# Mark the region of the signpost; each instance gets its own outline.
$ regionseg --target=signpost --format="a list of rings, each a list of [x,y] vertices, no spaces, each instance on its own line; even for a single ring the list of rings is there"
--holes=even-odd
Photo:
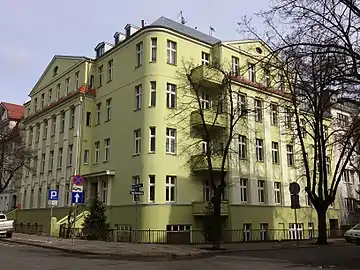
[[[81,175],[77,174],[72,177],[73,188],[72,186],[72,203],[74,206],[74,213],[73,228],[72,241],[72,245],[75,245],[75,234],[76,222],[77,210],[77,206],[78,204],[83,202],[83,187],[82,185],[84,181],[84,179]]]
[[[48,193],[48,203],[51,207],[50,208],[50,224],[49,233],[48,242],[50,242],[51,235],[52,231],[52,227],[51,222],[52,224],[53,208],[55,206],[57,206],[58,202],[59,194],[59,190],[49,190]]]
[[[139,189],[143,188],[143,183],[137,183],[133,184],[129,193],[130,193],[131,196],[132,194],[136,205],[136,212],[135,227],[136,229],[135,240],[137,243],[137,239],[138,221],[138,203],[140,196],[144,195],[144,191],[143,191]]]
[[[299,242],[298,226],[297,217],[297,209],[300,209],[299,192],[300,194],[300,186],[298,183],[294,182],[293,182],[291,183],[290,184],[289,189],[291,196],[291,209],[294,209],[295,227],[296,243],[298,246]]]

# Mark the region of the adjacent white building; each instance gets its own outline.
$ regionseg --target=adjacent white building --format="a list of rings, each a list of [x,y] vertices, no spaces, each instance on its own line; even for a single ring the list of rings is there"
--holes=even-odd
[[[21,182],[21,178],[14,178],[7,187],[4,192],[0,193],[0,212],[7,212],[11,210],[16,208],[18,204],[18,199],[17,192],[20,187]],[[0,102],[0,122],[7,122],[11,128],[15,127],[23,117],[24,113],[24,107],[20,105],[3,102]]]

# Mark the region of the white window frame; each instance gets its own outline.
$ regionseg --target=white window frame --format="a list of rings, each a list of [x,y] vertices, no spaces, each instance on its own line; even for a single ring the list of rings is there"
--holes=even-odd
[[[53,116],[52,119],[52,128],[51,135],[54,136],[56,132],[56,119],[57,121],[56,116]]]
[[[68,147],[68,164],[66,165],[71,166],[72,166],[73,156],[73,144],[70,144]]]
[[[44,152],[41,157],[41,168],[40,172],[43,173],[44,173],[45,169],[46,161],[46,156]]]
[[[98,67],[99,77],[99,87],[102,86],[103,82],[103,65],[102,65]]]
[[[138,129],[134,130],[134,154],[136,155],[141,153],[141,129]]]
[[[249,79],[250,81],[255,82],[256,82],[255,66],[256,65],[252,63],[248,63]]]
[[[108,98],[106,101],[107,113],[107,117],[106,121],[110,121],[111,120],[112,106],[112,98]]]
[[[247,111],[246,110],[246,95],[243,94],[239,92],[237,94],[237,112],[239,116],[241,116],[243,112]]]
[[[176,144],[177,144],[176,140],[177,130],[173,128],[166,128],[166,154],[176,154]]]
[[[110,152],[111,142],[110,138],[106,138],[105,140],[104,138],[104,144],[105,148],[104,155],[104,161],[106,162],[110,161]]]
[[[105,204],[107,204],[108,190],[108,185],[107,181],[102,181],[102,202]]]
[[[203,110],[207,110],[211,108],[211,97],[208,93],[204,92],[202,92],[200,98],[201,107]]]
[[[101,102],[100,102],[96,104],[96,125],[99,125],[101,121]]]
[[[152,38],[151,39],[151,62],[156,62],[157,58],[157,39],[158,38],[154,37]]]
[[[288,145],[290,144],[286,145],[287,157],[287,165],[290,166],[294,166],[294,149],[293,145]]]
[[[59,148],[58,159],[58,167],[59,169],[62,168],[63,158],[63,148],[61,148],[63,147]]]
[[[277,126],[279,122],[278,119],[279,114],[278,113],[278,105],[274,103],[271,103],[271,125],[276,126]]]
[[[47,170],[52,171],[53,169],[54,156],[54,152],[52,149],[49,154],[49,169]]]
[[[177,63],[177,43],[173,41],[169,40],[167,40],[167,63],[169,64],[176,65]]]
[[[155,175],[149,175],[149,202],[154,203],[156,200],[156,190],[155,186],[156,182],[156,178]],[[153,197],[152,199],[152,195],[153,193]]]
[[[113,59],[110,59],[108,62],[108,82],[112,81],[113,77]]]
[[[166,191],[165,189],[166,194],[165,199],[166,199],[166,203],[172,203],[176,202],[176,183],[177,179],[176,176],[171,175],[167,175],[166,178]],[[174,198],[171,198],[172,190],[173,192]]]
[[[152,107],[156,107],[156,81],[150,81],[150,102],[149,106]]]
[[[239,153],[239,158],[243,160],[246,160],[247,158],[247,140],[246,136],[239,134],[238,137]]]
[[[156,128],[155,126],[151,126],[150,128],[149,126],[149,153],[155,153],[156,149]]]
[[[137,63],[137,67],[142,66],[143,60],[143,43],[142,41],[138,43],[137,42],[136,47]]]
[[[240,201],[244,203],[247,202],[248,202],[248,183],[249,183],[248,179],[244,178],[241,178],[240,181]]]
[[[65,87],[66,95],[68,95],[70,91],[69,92],[70,88],[70,77],[68,77],[67,79],[66,77],[65,83]]]
[[[272,163],[275,164],[279,164],[280,159],[279,156],[279,143],[274,141],[273,140],[271,144],[272,146]]]
[[[210,62],[210,54],[205,52],[201,52],[201,61],[202,65],[207,66],[209,66]]]
[[[255,115],[255,121],[258,122],[262,122],[263,120],[263,110],[262,112],[263,103],[261,99],[256,98],[254,101]]]
[[[166,96],[167,96],[166,100],[167,108],[174,109],[172,108],[176,108],[176,86],[175,84],[167,83]]]
[[[94,155],[94,163],[96,164],[100,162],[100,141],[95,141],[94,144],[94,150],[95,148]]]
[[[80,85],[79,87],[79,72],[78,70],[75,74],[75,90],[74,88],[75,91],[79,89]]]
[[[264,160],[264,154],[263,143],[263,139],[257,138],[256,139],[256,158],[257,162],[263,162]]]
[[[234,76],[238,76],[240,75],[239,72],[240,71],[239,66],[239,58],[234,56],[232,56],[232,72]]]
[[[282,203],[281,186],[281,182],[274,182],[274,200],[275,204],[280,204]]]
[[[140,85],[135,86],[135,110],[140,110],[142,107],[142,84],[138,84]]]
[[[60,133],[63,133],[65,128],[65,120],[66,116],[65,112],[61,112],[60,117]]]
[[[303,227],[301,223],[296,223],[298,224],[292,223],[291,224],[290,222],[289,227],[290,240],[294,240],[299,239],[300,241],[303,237]]]
[[[264,75],[264,84],[266,87],[270,87],[271,83],[271,74],[270,69],[266,68],[263,69]]]
[[[258,203],[263,204],[264,204],[266,200],[265,199],[265,180],[258,180],[258,186],[257,184],[258,194]]]
[[[83,164],[86,165],[90,162],[89,161],[90,151],[87,149],[85,149],[84,151],[84,155],[83,159],[84,157]]]
[[[75,116],[76,112],[75,107],[71,107],[70,110],[70,128],[74,128],[75,124]]]

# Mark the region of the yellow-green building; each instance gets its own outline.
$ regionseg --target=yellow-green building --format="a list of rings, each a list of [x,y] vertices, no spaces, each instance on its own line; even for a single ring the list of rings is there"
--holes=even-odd
[[[283,84],[272,86],[280,91],[271,92],[263,91],[262,84],[272,84],[270,77],[281,77],[275,71],[264,69],[259,61],[271,48],[257,40],[234,41],[228,42],[219,40],[180,23],[162,17],[151,24],[140,28],[126,24],[125,34],[115,32],[113,44],[102,42],[96,45],[96,59],[77,56],[55,56],[49,64],[30,94],[31,100],[25,104],[25,118],[23,124],[26,144],[37,153],[34,160],[35,172],[24,171],[20,193],[23,208],[16,213],[17,222],[46,224],[48,216],[47,190],[60,189],[59,205],[53,210],[58,219],[65,216],[71,203],[71,177],[75,174],[83,174],[85,200],[98,196],[107,206],[108,216],[111,227],[151,229],[176,230],[201,229],[201,219],[204,214],[205,201],[209,198],[210,189],[202,173],[192,167],[188,157],[179,146],[185,142],[184,128],[178,125],[174,112],[182,110],[179,105],[183,90],[180,86],[179,72],[183,67],[183,62],[191,61],[198,66],[196,76],[208,82],[204,101],[210,104],[214,89],[220,82],[213,78],[201,78],[206,71],[208,62],[214,62],[233,70],[238,77],[233,84],[239,91],[239,100],[254,110],[257,114],[246,116],[247,128],[238,129],[239,136],[236,142],[241,157],[233,157],[227,175],[229,181],[222,208],[226,229],[260,230],[281,229],[287,231],[295,230],[294,212],[290,208],[289,182],[298,181],[302,187],[300,195],[302,208],[297,213],[301,230],[317,229],[316,211],[310,207],[300,180],[302,169],[296,166],[296,147],[287,136],[282,136],[288,127],[286,123],[280,121],[284,103]],[[133,183],[142,182],[144,194],[136,204],[129,192]],[[337,226],[338,211],[336,204],[329,212],[329,222],[333,229]],[[219,121],[218,129],[226,129],[226,121]],[[196,119],[188,119],[189,125],[196,123]]]

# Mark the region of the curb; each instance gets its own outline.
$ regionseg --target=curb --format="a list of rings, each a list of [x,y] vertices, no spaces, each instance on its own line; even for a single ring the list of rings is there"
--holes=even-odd
[[[158,261],[165,260],[188,260],[195,259],[208,258],[219,254],[218,251],[208,252],[204,252],[196,254],[188,254],[180,255],[168,253],[156,253],[148,254],[150,253],[134,254],[127,254],[109,253],[105,253],[88,251],[84,251],[76,249],[68,248],[39,243],[33,243],[31,242],[18,240],[0,239],[1,242],[14,243],[43,248],[45,249],[61,251],[67,253],[79,255],[90,256],[91,258],[102,259],[127,260],[154,260]]]

